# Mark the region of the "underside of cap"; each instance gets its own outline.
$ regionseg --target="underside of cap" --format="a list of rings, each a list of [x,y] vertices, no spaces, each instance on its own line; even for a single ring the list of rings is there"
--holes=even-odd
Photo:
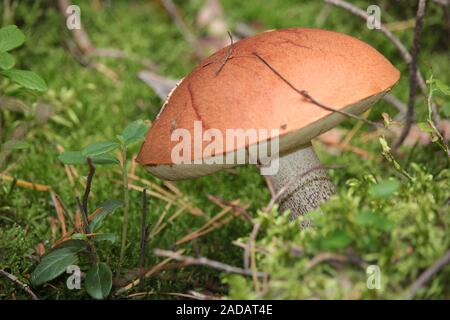
[[[207,159],[203,159],[202,163],[165,164],[153,165],[144,165],[145,169],[154,175],[162,179],[169,180],[177,180],[190,179],[208,175],[215,172],[225,169],[229,169],[241,165],[250,163],[249,150],[252,146],[247,146],[242,148],[228,153],[224,155],[218,155],[215,157]],[[312,139],[334,127],[345,119],[344,115],[337,113],[332,113],[319,121],[321,123],[314,123],[291,133],[284,134],[279,137],[279,155],[287,154],[300,148],[309,146]],[[384,96],[386,91],[363,100],[344,109],[345,112],[356,114],[362,113]],[[245,154],[245,163],[228,163],[223,159],[237,159],[237,154],[242,150]],[[257,163],[266,163],[270,157],[266,157],[262,159],[258,157]],[[266,141],[269,145],[271,141]]]
[[[280,152],[303,146],[319,134],[333,127],[346,118],[342,115],[329,111],[307,101],[263,63],[255,54],[256,53],[265,60],[297,89],[304,90],[317,101],[332,108],[358,114],[366,110],[391,88],[399,80],[399,71],[375,49],[358,39],[339,33],[317,29],[292,28],[267,32],[240,41],[219,51],[204,61],[189,74],[172,93],[147,134],[137,160],[154,174],[162,178],[174,180],[204,175],[232,165],[190,164],[174,164],[170,156],[179,140],[172,141],[171,136],[176,129],[187,129],[194,137],[194,121],[201,121],[203,131],[215,128],[225,135],[226,129],[261,130],[279,129]],[[242,145],[236,144],[230,147],[225,144],[213,156],[233,153],[250,146],[246,140]],[[191,158],[196,161],[196,156],[192,142]]]

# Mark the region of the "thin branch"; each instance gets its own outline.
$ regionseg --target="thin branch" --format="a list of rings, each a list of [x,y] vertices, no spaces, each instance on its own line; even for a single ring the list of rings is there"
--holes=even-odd
[[[167,250],[155,249],[154,252],[155,255],[158,256],[171,258],[178,261],[184,262],[185,265],[197,265],[209,267],[229,273],[233,273],[248,276],[252,276],[252,271],[232,266],[216,261],[208,259],[204,257],[196,258],[189,256],[185,256],[179,253]],[[267,274],[263,272],[257,272],[255,276],[263,277]]]
[[[407,111],[407,105],[397,98],[397,97],[390,93],[387,93],[383,98],[384,101],[390,104],[396,108],[399,112],[400,117],[404,117],[406,115]]]
[[[147,278],[162,270],[172,259],[168,258],[153,266],[146,271],[144,277]],[[137,278],[131,282],[127,285],[119,289],[115,292],[115,295],[119,295],[127,291],[140,284],[140,278]],[[183,254],[184,250],[180,250],[175,253]]]
[[[228,30],[228,34],[230,39],[230,44],[226,55],[223,62],[221,63],[220,67],[216,70],[215,75],[216,76],[220,75],[219,74],[222,70],[227,62],[231,57],[233,53],[233,47],[234,45],[233,38],[230,32]]]
[[[399,53],[402,58],[409,67],[412,61],[412,56],[409,51],[397,37],[384,25],[381,22],[379,31],[384,34],[389,41],[395,46]],[[343,9],[357,16],[366,21],[369,19],[369,15],[363,10],[345,1],[341,0],[323,0],[327,3]],[[426,93],[426,83],[420,71],[421,70],[417,70],[417,76],[418,84],[422,91]],[[437,124],[440,119],[436,109],[436,105],[433,102],[432,110],[433,108],[433,119]]]
[[[426,0],[419,0],[416,16],[416,20],[412,52],[412,59],[409,65],[409,82],[410,86],[409,91],[409,96],[408,107],[405,119],[405,125],[398,139],[393,146],[394,150],[398,148],[404,141],[408,135],[410,131],[414,118],[414,110],[417,92],[418,81],[417,77],[418,65],[418,58],[420,51],[420,39],[422,31],[426,7]]]
[[[23,289],[26,293],[30,295],[33,300],[39,300],[38,296],[32,291],[28,284],[25,283],[21,281],[15,276],[9,273],[2,269],[0,269],[0,276],[2,276],[6,279],[12,282]]]
[[[276,75],[290,87],[296,92],[303,96],[306,101],[328,111],[335,112],[343,115],[347,117],[359,120],[377,128],[382,127],[376,123],[358,116],[348,112],[342,110],[338,110],[328,106],[326,106],[321,103],[313,98],[307,91],[298,89],[290,82],[284,77],[272,66],[256,52],[252,53],[269,68]]]
[[[71,30],[74,37],[75,42],[84,55],[86,55],[94,51],[95,49],[88,35],[82,25],[81,27]],[[67,12],[67,8],[72,5],[71,0],[58,0],[58,6],[61,13],[67,20],[71,14]]]
[[[244,251],[244,266],[245,270],[250,270],[252,274],[252,278],[254,285],[255,290],[258,294],[260,292],[258,279],[257,274],[256,257],[255,242],[261,225],[258,221],[254,225],[247,244]]]
[[[229,207],[233,208],[233,210],[241,215],[245,220],[250,221],[252,220],[252,217],[250,213],[243,207],[232,202],[226,200],[218,196],[212,195],[207,195],[208,199],[222,207]]]
[[[147,193],[145,188],[144,190],[142,199],[143,203],[141,222],[141,231],[140,254],[140,286],[141,292],[144,288],[145,271],[146,257],[146,253],[148,238],[149,228],[146,223],[148,212],[148,206]]]
[[[411,55],[407,48],[403,44],[387,27],[380,22],[380,27],[379,31],[385,35],[387,39],[391,41],[397,49],[404,61],[409,65],[413,60]],[[366,21],[369,19],[369,15],[363,10],[345,1],[341,0],[323,0],[327,3],[343,9],[361,18]],[[426,87],[425,81],[419,71],[418,73],[418,78],[420,83],[422,83],[424,88]]]
[[[171,0],[162,0],[162,4],[171,17],[173,21],[180,31],[185,39],[191,46],[193,48],[197,58],[201,59],[203,56],[198,47],[198,41],[196,37],[193,33],[189,28],[183,19],[175,3]]]
[[[413,298],[418,290],[436,274],[447,265],[450,263],[450,250],[448,250],[444,255],[443,257],[442,257],[426,270],[423,272],[413,284],[410,288],[408,296],[408,299],[413,299]]]
[[[76,197],[77,203],[80,209],[80,213],[83,221],[83,232],[87,235],[91,234],[91,232],[89,224],[88,205],[87,205],[92,183],[93,177],[95,173],[95,167],[92,162],[91,158],[87,157],[87,162],[89,167],[89,171],[86,185],[85,190],[83,197],[83,201],[81,202],[79,196]],[[93,263],[97,263],[98,259],[98,255],[94,246],[90,240],[86,240],[88,252],[90,253],[91,261]]]
[[[126,59],[140,64],[147,69],[152,70],[156,70],[158,67],[154,62],[147,58],[143,58],[136,54],[128,52],[115,48],[95,48],[95,50],[89,54],[90,56],[105,57],[109,58]]]
[[[253,247],[254,250],[255,242],[260,227],[260,223],[255,223],[254,225],[248,241],[245,247],[244,254],[244,267],[247,271],[249,269],[251,264],[250,257],[250,252]]]
[[[323,253],[318,253],[313,259],[309,261],[305,268],[308,270],[312,268],[321,263],[326,262],[336,261],[342,263],[353,263],[357,265],[362,266],[366,265],[366,263],[358,257],[356,256],[350,256],[338,254],[331,252],[321,252]]]
[[[87,162],[89,169],[89,173],[88,173],[86,185],[85,190],[83,197],[82,206],[83,211],[86,215],[87,216],[89,211],[88,210],[88,199],[91,189],[92,182],[94,174],[96,169],[93,163],[91,158],[87,157]]]

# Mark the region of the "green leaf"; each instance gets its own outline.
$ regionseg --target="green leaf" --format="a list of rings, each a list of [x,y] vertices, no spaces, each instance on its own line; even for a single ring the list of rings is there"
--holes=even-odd
[[[0,53],[0,69],[7,70],[12,68],[13,66],[14,68],[15,62],[16,62],[14,57],[10,54],[6,52],[2,52],[4,53]]]
[[[8,140],[2,145],[2,149],[5,150],[11,150],[26,149],[31,147],[32,146],[28,143],[24,141],[18,140]]]
[[[319,241],[322,248],[323,249],[330,250],[334,250],[341,249],[346,247],[350,244],[352,240],[351,238],[345,231],[341,230],[336,230],[334,231],[329,233]]]
[[[374,227],[377,229],[380,229],[386,231],[390,230],[393,225],[391,221],[388,219],[374,212],[370,211],[364,211],[359,214],[356,218],[356,223],[360,225]]]
[[[58,159],[65,164],[72,165],[78,165],[87,163],[87,156],[83,155],[81,151],[68,151],[61,153],[58,157]],[[104,164],[118,164],[120,163],[118,159],[112,155],[106,154],[91,157],[93,163],[101,165]]]
[[[85,164],[86,162],[86,157],[82,155],[81,151],[65,151],[58,156],[58,159],[65,164],[70,165]]]
[[[110,154],[101,154],[103,155],[94,156],[91,158],[94,164],[100,164],[98,165],[107,164],[120,164],[119,160],[114,156]]]
[[[64,272],[68,266],[76,263],[78,259],[77,254],[82,251],[85,247],[83,242],[77,241],[68,246],[67,246],[53,250],[42,258],[41,262],[33,272],[31,276],[31,282],[35,287],[49,281],[57,277]]]
[[[420,130],[427,133],[432,133],[433,131],[433,130],[430,125],[426,122],[421,122],[417,124]]]
[[[58,158],[62,163],[67,164],[86,164],[86,161],[87,157],[83,155],[81,151],[65,151],[58,156]],[[103,155],[95,156],[91,157],[93,163],[96,164],[118,164],[120,163],[118,159],[112,155],[108,154],[101,154]]]
[[[122,141],[127,145],[129,145],[133,143],[141,140],[144,139],[145,135],[147,131],[147,125],[142,122],[144,121],[138,120],[131,123],[126,127],[118,138]]]
[[[104,263],[97,263],[90,268],[86,275],[85,283],[85,287],[87,292],[92,298],[100,300],[107,298],[111,290],[112,286],[112,273],[108,265]]]
[[[88,238],[86,234],[82,233],[76,233],[71,236],[71,239],[76,240],[88,240]]]
[[[92,240],[97,242],[104,241],[109,241],[112,243],[116,242],[117,238],[117,235],[113,233],[101,233],[103,234],[98,234],[93,237]]]
[[[8,78],[12,81],[20,85],[25,88],[33,90],[42,91],[47,90],[47,86],[44,80],[34,72],[26,70],[10,69],[12,70],[4,70],[0,72],[4,76]]]
[[[391,180],[386,180],[382,181],[379,183],[370,187],[370,194],[375,198],[387,198],[398,190],[400,186],[400,182],[398,180],[394,179],[389,179]]]
[[[0,53],[1,53],[12,50],[13,49],[20,46],[24,43],[25,39],[25,35],[23,33],[17,26],[13,25],[9,25],[4,27],[0,29]]]
[[[449,86],[440,80],[438,79],[436,79],[435,82],[435,84],[438,90],[444,94],[450,96],[450,86]]]
[[[118,147],[119,145],[118,143],[111,141],[105,141],[101,142],[93,143],[82,150],[82,154],[87,157],[91,157],[100,155],[108,153],[112,151]]]
[[[117,209],[123,206],[123,202],[118,200],[111,199],[106,201],[101,205],[100,204],[100,208],[102,208],[102,211],[97,214],[92,220],[89,225],[92,232],[95,232],[101,225],[103,221],[108,215],[112,213]]]

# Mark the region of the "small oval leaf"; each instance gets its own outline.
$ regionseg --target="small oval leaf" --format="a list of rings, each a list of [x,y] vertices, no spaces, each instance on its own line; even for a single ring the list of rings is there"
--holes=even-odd
[[[82,164],[86,163],[86,157],[82,155],[83,154],[79,151],[68,151],[61,153],[58,157],[59,160],[65,164],[71,165]]]
[[[37,286],[49,281],[57,277],[65,271],[68,266],[76,263],[78,259],[77,258],[77,254],[85,248],[83,242],[76,242],[71,245],[53,250],[48,254],[43,257],[41,262],[36,268],[33,272],[31,276],[31,281],[32,285]]]
[[[93,143],[82,150],[82,154],[87,157],[90,157],[102,155],[108,153],[112,151],[118,147],[118,143],[111,141],[105,141],[101,142]]]
[[[0,53],[1,53],[12,50],[13,49],[20,46],[24,43],[25,39],[25,35],[23,33],[17,26],[13,25],[9,25],[4,27],[0,29]]]
[[[89,225],[92,232],[95,232],[101,225],[104,219],[110,214],[123,205],[123,202],[118,200],[111,199],[106,201],[98,207],[102,209],[101,210],[92,220]]]
[[[26,70],[10,69],[12,70],[5,70],[1,71],[1,74],[9,79],[14,82],[25,88],[33,90],[42,91],[47,90],[47,86],[44,80],[34,72]]]
[[[104,263],[97,263],[90,268],[86,275],[85,283],[85,287],[87,292],[92,298],[100,300],[107,298],[111,290],[112,284],[112,273],[108,265]]]
[[[0,69],[7,70],[12,68],[15,64],[15,58],[10,54],[6,52],[2,53],[0,53]]]

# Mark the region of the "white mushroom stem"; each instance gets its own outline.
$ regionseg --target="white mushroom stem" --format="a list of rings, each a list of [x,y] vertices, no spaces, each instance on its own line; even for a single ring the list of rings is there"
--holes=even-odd
[[[279,157],[279,169],[277,173],[271,177],[275,191],[281,193],[278,200],[280,212],[290,209],[291,213],[290,217],[292,220],[315,209],[322,203],[329,199],[335,192],[335,188],[330,179],[327,173],[321,164],[311,144],[307,147]]]

